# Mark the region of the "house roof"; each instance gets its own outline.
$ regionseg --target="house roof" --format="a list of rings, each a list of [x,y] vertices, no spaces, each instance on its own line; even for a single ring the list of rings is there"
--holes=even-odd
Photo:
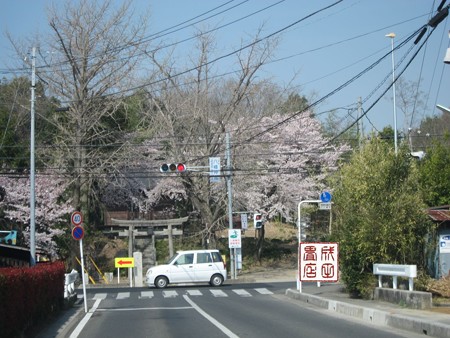
[[[427,209],[428,214],[433,221],[442,222],[446,221],[450,221],[450,205],[443,205],[445,206],[435,207]]]

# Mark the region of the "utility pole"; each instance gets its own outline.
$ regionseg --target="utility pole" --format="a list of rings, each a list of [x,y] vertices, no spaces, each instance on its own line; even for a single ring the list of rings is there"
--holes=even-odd
[[[33,47],[31,59],[32,63],[31,88],[31,107],[30,112],[31,116],[30,121],[31,126],[30,129],[30,196],[30,266],[35,266],[36,262],[35,234],[35,69],[36,47]]]
[[[357,132],[358,142],[358,146],[361,147],[361,139],[364,138],[363,121],[361,117],[362,115],[362,98],[360,97],[358,97],[358,115]]]
[[[233,221],[232,216],[233,218],[232,205],[232,188],[231,171],[232,167],[231,160],[231,155],[230,136],[228,131],[226,134],[226,146],[227,168],[227,176],[226,174],[227,182],[228,206],[229,229],[233,229]],[[236,249],[230,247],[230,270],[231,280],[236,278],[235,262],[236,254],[235,256]]]

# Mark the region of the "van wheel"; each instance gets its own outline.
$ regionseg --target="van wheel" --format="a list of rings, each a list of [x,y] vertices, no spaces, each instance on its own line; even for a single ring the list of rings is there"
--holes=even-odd
[[[158,276],[155,281],[155,286],[158,288],[165,288],[168,284],[168,279],[164,276]]]
[[[210,285],[217,287],[222,285],[224,280],[223,276],[220,274],[216,274],[212,276],[210,280]]]

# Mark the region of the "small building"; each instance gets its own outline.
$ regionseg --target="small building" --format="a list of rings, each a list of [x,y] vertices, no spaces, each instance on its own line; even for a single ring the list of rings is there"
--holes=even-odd
[[[442,277],[450,275],[450,205],[445,205],[443,206],[428,208],[427,212],[429,216],[433,222],[437,223],[437,243],[438,243],[436,251],[435,260],[434,277],[438,279]]]

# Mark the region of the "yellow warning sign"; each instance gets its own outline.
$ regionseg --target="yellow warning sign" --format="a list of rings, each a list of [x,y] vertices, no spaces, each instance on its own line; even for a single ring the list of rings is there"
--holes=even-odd
[[[115,267],[118,268],[126,268],[133,267],[135,266],[134,259],[133,257],[118,257],[120,258],[115,258]]]

